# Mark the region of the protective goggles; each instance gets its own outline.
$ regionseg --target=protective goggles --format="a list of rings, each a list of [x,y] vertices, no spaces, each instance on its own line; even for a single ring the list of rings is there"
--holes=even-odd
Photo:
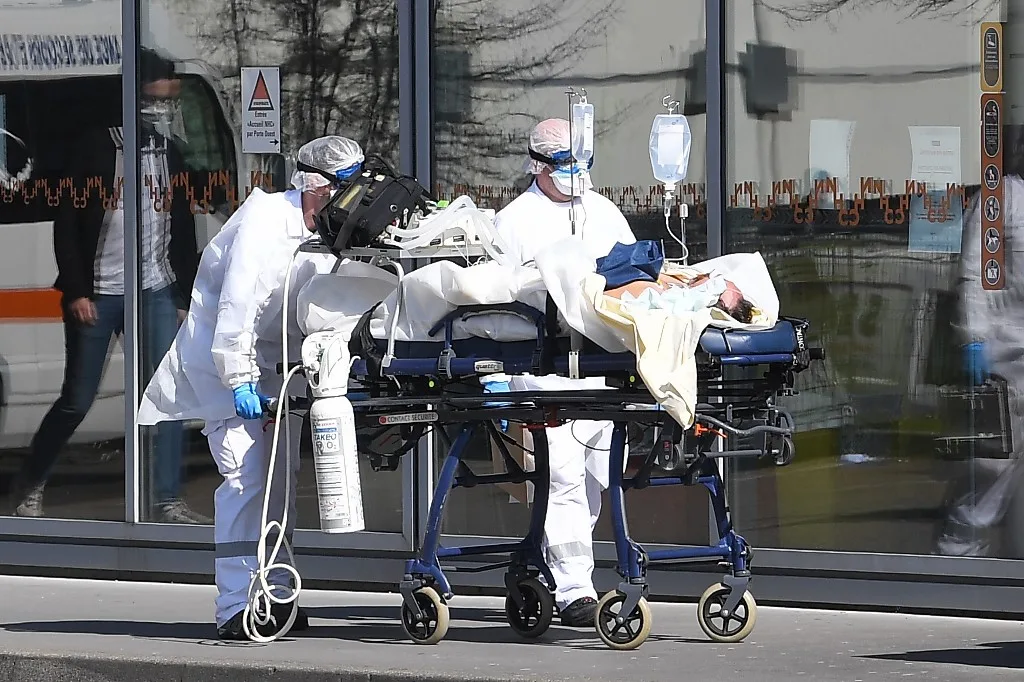
[[[355,175],[361,171],[364,163],[360,162],[346,168],[340,169],[334,173],[335,178],[339,181],[345,180]]]
[[[332,173],[324,171],[299,161],[296,165],[297,170],[316,174],[322,176],[333,184],[337,185],[352,177],[361,171],[363,167],[363,162],[358,162],[348,167],[340,169]]]
[[[578,162],[573,156],[570,150],[565,150],[556,152],[550,155],[544,155],[530,148],[528,151],[530,158],[558,169],[567,168],[565,169],[580,170],[575,167]],[[595,156],[591,156],[587,163],[585,170],[591,170],[594,164]]]

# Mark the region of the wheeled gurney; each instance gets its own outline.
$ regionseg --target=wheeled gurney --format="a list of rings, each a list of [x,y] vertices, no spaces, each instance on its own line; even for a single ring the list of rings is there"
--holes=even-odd
[[[554,580],[540,552],[549,491],[546,429],[573,420],[607,420],[614,423],[610,459],[610,503],[620,585],[600,599],[596,625],[600,638],[613,649],[632,649],[643,643],[651,629],[647,579],[648,565],[665,562],[717,560],[727,569],[723,579],[706,590],[698,606],[698,622],[711,640],[739,642],[754,628],[757,606],[749,591],[751,548],[732,527],[723,479],[715,459],[727,457],[761,457],[786,466],[794,456],[792,417],[774,403],[777,397],[793,391],[795,375],[824,353],[805,346],[806,320],[783,318],[770,330],[706,329],[697,348],[698,401],[694,425],[685,430],[655,404],[638,376],[633,353],[608,353],[590,342],[558,337],[551,315],[519,302],[497,306],[468,306],[456,309],[430,329],[435,341],[395,342],[389,353],[387,341],[373,338],[369,326],[372,309],[360,320],[350,342],[352,383],[349,393],[359,424],[366,429],[401,428],[401,446],[370,455],[376,469],[391,469],[432,426],[459,425],[441,469],[430,508],[423,545],[417,557],[407,562],[401,583],[403,628],[413,641],[429,645],[444,639],[449,623],[447,602],[454,594],[440,561],[508,554],[508,560],[471,570],[506,568],[506,616],[512,629],[531,639],[544,633],[552,622]],[[626,521],[625,491],[668,485],[703,485],[710,493],[719,539],[713,546],[648,551],[630,537]],[[446,501],[453,488],[530,481],[536,486],[529,531],[520,542],[452,547],[440,545],[441,522]],[[479,377],[493,373],[604,377],[612,390],[558,392],[536,391],[484,394]],[[452,330],[463,319],[482,314],[510,314],[536,325],[536,340],[503,342],[478,338],[458,339]],[[483,430],[500,451],[507,471],[488,475],[475,474],[462,458],[472,436]],[[627,427],[633,423],[656,427],[655,443],[635,470],[626,475]],[[520,423],[533,434],[535,469],[527,472],[512,455],[509,447],[520,447],[495,425],[500,421]],[[732,378],[726,370],[731,367],[762,369],[757,379]]]

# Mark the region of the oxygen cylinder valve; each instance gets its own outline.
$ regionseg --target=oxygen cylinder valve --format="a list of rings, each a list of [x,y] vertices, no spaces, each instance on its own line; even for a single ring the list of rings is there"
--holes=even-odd
[[[351,360],[348,347],[349,334],[333,331],[313,333],[303,341],[301,353],[303,367],[307,377],[313,398],[322,398],[346,395],[349,381]]]

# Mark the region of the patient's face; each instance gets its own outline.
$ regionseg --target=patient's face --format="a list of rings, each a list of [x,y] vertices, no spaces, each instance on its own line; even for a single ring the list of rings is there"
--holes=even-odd
[[[721,295],[719,300],[724,309],[728,311],[737,307],[743,300],[743,295],[735,285],[731,281],[727,281],[726,285],[726,289]]]
[[[742,323],[751,323],[753,318],[753,306],[743,295],[733,282],[729,280],[725,280],[726,289],[720,296],[715,306],[724,311],[736,320]],[[685,286],[694,287],[701,285],[710,279],[709,274],[703,273],[695,276],[685,283]]]
[[[753,307],[751,303],[745,299],[743,295],[740,291],[731,281],[727,281],[726,290],[720,295],[717,306],[739,322],[747,324],[753,322]]]

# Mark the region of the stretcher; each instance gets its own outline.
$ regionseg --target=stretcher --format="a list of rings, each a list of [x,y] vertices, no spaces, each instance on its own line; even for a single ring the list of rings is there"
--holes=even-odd
[[[610,353],[585,340],[559,337],[550,315],[523,303],[458,307],[431,328],[432,341],[388,343],[370,333],[371,309],[359,321],[348,345],[352,358],[350,394],[360,430],[360,453],[369,455],[375,469],[393,469],[429,429],[435,429],[448,446],[431,502],[422,549],[407,562],[400,586],[402,626],[412,641],[432,645],[446,637],[452,587],[442,562],[500,555],[508,558],[469,571],[505,568],[506,618],[513,631],[526,638],[540,637],[552,623],[554,580],[540,551],[548,497],[548,462],[545,429],[573,420],[607,420],[614,423],[610,460],[610,504],[620,585],[600,599],[595,626],[601,639],[612,649],[627,650],[640,646],[651,631],[647,571],[652,564],[706,560],[720,562],[726,574],[699,599],[698,620],[704,632],[714,641],[739,642],[750,633],[756,620],[756,603],[748,590],[752,550],[732,525],[718,459],[730,457],[760,457],[780,467],[794,458],[793,418],[775,403],[778,397],[794,391],[795,375],[825,354],[805,344],[807,320],[783,318],[769,330],[707,329],[700,340],[697,355],[698,401],[694,425],[684,430],[655,404],[636,372],[636,359],[632,353]],[[709,493],[719,537],[712,546],[648,550],[630,536],[626,521],[626,491],[673,485],[704,486]],[[443,547],[440,540],[444,506],[453,489],[478,485],[533,482],[535,490],[529,530],[521,542]],[[493,373],[604,377],[610,390],[483,393],[479,377]],[[478,338],[458,339],[455,330],[458,323],[475,315],[514,315],[536,326],[535,340],[504,342]],[[499,448],[506,471],[484,475],[473,472],[464,457],[473,435],[483,432]],[[535,468],[527,472],[511,453],[519,444],[499,429],[500,422],[516,422],[533,433]],[[654,447],[639,457],[640,464],[626,472],[627,430],[633,424],[655,428]],[[758,368],[755,378],[732,378],[729,369]],[[384,429],[393,441],[386,448],[370,441]],[[445,425],[456,425],[456,435],[449,440]]]

